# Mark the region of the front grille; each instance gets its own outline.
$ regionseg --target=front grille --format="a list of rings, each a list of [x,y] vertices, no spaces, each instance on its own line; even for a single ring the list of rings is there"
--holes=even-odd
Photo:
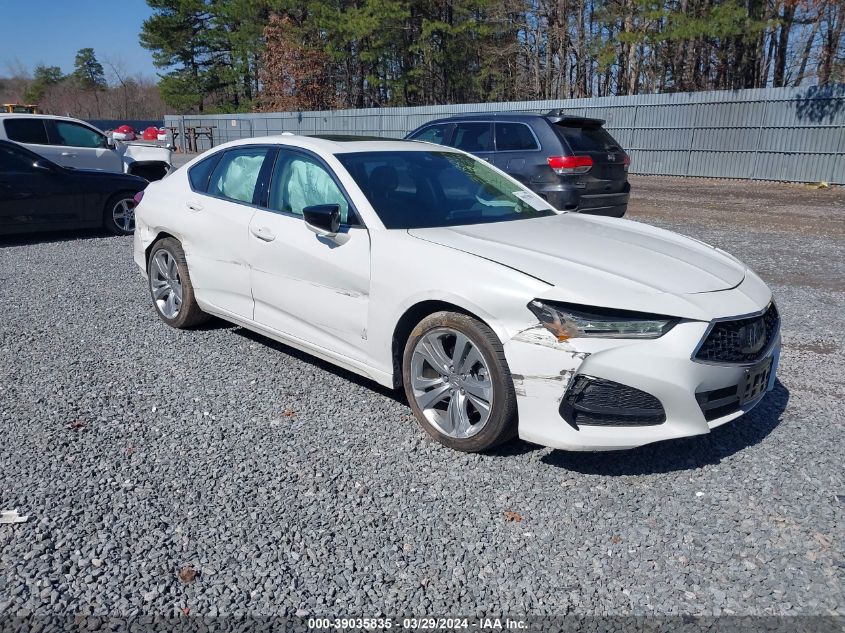
[[[665,412],[659,400],[646,392],[613,381],[582,375],[578,375],[567,391],[561,403],[560,414],[572,427],[578,429],[580,425],[603,426],[641,426],[658,425],[665,421]]]
[[[696,360],[719,363],[747,363],[756,361],[762,358],[768,350],[778,329],[779,317],[776,307],[773,302],[763,315],[742,319],[716,322],[695,355]]]

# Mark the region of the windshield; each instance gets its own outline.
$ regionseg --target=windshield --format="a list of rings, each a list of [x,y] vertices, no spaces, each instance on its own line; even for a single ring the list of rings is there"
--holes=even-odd
[[[554,209],[539,196],[522,188],[481,161],[466,155],[450,152],[428,151],[387,151],[336,154],[336,158],[344,165],[374,208],[387,229],[426,228],[507,221],[555,215]]]

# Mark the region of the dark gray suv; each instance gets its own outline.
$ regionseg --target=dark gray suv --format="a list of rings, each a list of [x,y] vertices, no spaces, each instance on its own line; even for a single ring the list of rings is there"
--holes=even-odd
[[[459,116],[429,122],[408,134],[407,139],[432,142],[464,150],[488,161],[523,183],[549,201],[555,208],[607,216],[622,217],[626,212],[630,189],[627,179],[629,156],[603,127],[604,120],[566,115],[556,110],[546,114],[496,113]]]

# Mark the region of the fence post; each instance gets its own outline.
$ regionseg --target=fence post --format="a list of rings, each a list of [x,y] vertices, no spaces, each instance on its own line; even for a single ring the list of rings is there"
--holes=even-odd
[[[839,141],[834,153],[831,158],[831,165],[830,176],[827,181],[830,184],[834,184],[834,180],[836,175],[836,167],[837,161],[840,156],[845,156],[845,123],[839,126],[840,132],[839,137]],[[844,102],[845,102],[845,96],[833,97]],[[839,184],[845,184],[845,174],[843,174],[843,180]],[[833,111],[838,111],[838,109],[834,106]]]
[[[755,143],[753,164],[750,176],[750,179],[754,180],[757,172],[758,161],[760,150],[760,146],[762,138],[762,131],[765,124],[769,101],[768,98],[764,103],[760,123],[758,129],[758,135]]]
[[[634,136],[636,132],[636,127],[638,116],[639,104],[635,104],[634,109],[633,121],[632,121],[630,133],[631,134],[630,138],[631,144],[633,144]],[[637,174],[636,167],[633,173]]]
[[[181,145],[182,153],[186,153],[186,146],[185,123],[185,119],[184,115],[180,115],[179,128],[179,133],[181,140]]]
[[[694,105],[694,110],[692,130],[688,150],[686,165],[683,176],[688,177],[689,175],[690,165],[698,123],[698,119],[700,102],[696,102]]]

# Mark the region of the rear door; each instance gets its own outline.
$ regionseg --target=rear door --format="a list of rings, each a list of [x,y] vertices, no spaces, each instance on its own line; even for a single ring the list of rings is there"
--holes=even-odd
[[[538,164],[543,167],[547,167],[546,159],[542,154],[539,142],[527,123],[513,121],[504,121],[494,123],[496,154],[495,152],[494,164],[501,169],[524,184],[528,185],[531,179],[532,174],[536,173]]]
[[[2,123],[4,127],[5,135],[8,140],[21,144],[37,154],[63,166],[70,166],[67,161],[59,160],[60,149],[50,143],[47,130],[47,123],[48,119],[36,117],[11,117],[3,119]]]
[[[456,123],[448,145],[473,154],[478,157],[489,162],[493,162],[495,149],[492,122],[464,121]]]
[[[625,169],[625,152],[612,136],[600,125],[565,121],[552,125],[557,134],[575,156],[590,156],[594,166],[586,173],[579,176],[578,181],[584,185],[582,192],[586,194],[609,194],[623,192],[627,179],[627,173]]]
[[[248,145],[228,150],[194,165],[188,172],[191,189],[179,213],[185,213],[184,235],[189,237],[184,243],[193,285],[200,300],[230,314],[252,319],[254,304],[250,287],[249,252],[252,247],[249,232],[250,221],[255,213],[261,193],[266,187],[266,177],[272,162],[273,149],[265,146]]]

